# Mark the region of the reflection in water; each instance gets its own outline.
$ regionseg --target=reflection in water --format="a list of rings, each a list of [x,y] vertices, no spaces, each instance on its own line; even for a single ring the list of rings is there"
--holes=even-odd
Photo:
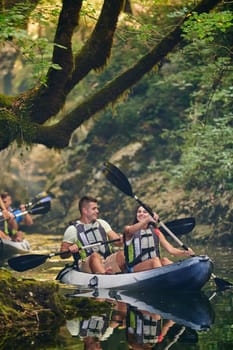
[[[129,342],[133,336],[128,335],[126,323],[130,322],[124,316],[144,310],[151,314],[157,314],[161,319],[161,325],[165,332],[170,319],[174,324],[168,330],[161,341],[154,344],[151,348],[162,350],[182,350],[190,349],[194,350],[205,349],[232,349],[233,343],[232,329],[233,319],[233,296],[231,290],[230,292],[214,296],[209,303],[208,297],[197,297],[195,301],[187,295],[179,298],[167,298],[144,294],[139,295],[125,301],[128,296],[117,295],[105,296],[115,306],[108,318],[112,316],[119,318],[111,334],[104,340],[98,339],[100,346],[105,350],[124,350],[129,349]],[[23,324],[7,331],[0,328],[0,350],[10,350],[14,349],[21,350],[64,350],[83,350],[83,339],[78,336],[72,336],[66,325],[60,326],[57,319],[52,328],[44,329],[41,324],[39,329],[33,329]],[[192,247],[200,254],[206,254],[212,257],[215,264],[215,274],[232,282],[233,261],[232,256],[233,252],[232,248],[222,248],[204,246]],[[54,280],[58,272],[64,266],[64,262],[59,257],[47,260],[45,264],[22,273],[12,271],[17,278],[26,278],[40,280]],[[38,254],[59,251],[61,236],[38,234],[34,234],[27,237],[32,247],[32,251]],[[124,303],[128,303],[131,313],[127,310],[126,314],[119,311],[118,306],[125,308]],[[65,294],[70,293],[75,289],[62,285]],[[210,281],[208,288],[215,288],[215,284]],[[213,306],[216,316],[213,325]],[[86,293],[86,297],[95,297],[90,293]],[[207,332],[203,331],[205,327],[211,329]],[[211,291],[208,289],[207,293],[212,295]],[[150,345],[144,344],[144,349]],[[122,317],[124,321],[121,325]]]
[[[194,343],[198,342],[198,335],[197,331],[205,331],[209,330],[213,322],[213,311],[207,297],[202,293],[178,296],[170,295],[156,295],[147,293],[136,295],[128,295],[118,292],[113,294],[111,291],[104,290],[96,292],[91,291],[79,292],[69,296],[76,297],[83,296],[94,297],[99,301],[106,300],[112,303],[114,307],[108,314],[94,315],[88,319],[76,318],[71,320],[67,320],[66,326],[70,333],[74,337],[79,337],[84,342],[84,349],[91,350],[105,348],[113,350],[118,348],[119,342],[112,341],[114,338],[114,333],[124,332],[125,343],[129,348],[136,349],[154,349],[158,346],[162,349],[167,349],[177,342]]]

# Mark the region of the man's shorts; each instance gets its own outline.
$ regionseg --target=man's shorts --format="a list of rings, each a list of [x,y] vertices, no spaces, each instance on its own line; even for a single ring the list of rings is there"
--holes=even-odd
[[[116,252],[107,257],[106,259],[102,258],[102,261],[105,268],[106,269],[110,267],[111,267],[113,273],[117,273],[121,272],[121,271],[118,264],[117,263],[117,252]],[[79,263],[79,267],[80,271],[88,273],[92,273],[89,264],[90,256],[89,256],[85,259],[80,261]]]

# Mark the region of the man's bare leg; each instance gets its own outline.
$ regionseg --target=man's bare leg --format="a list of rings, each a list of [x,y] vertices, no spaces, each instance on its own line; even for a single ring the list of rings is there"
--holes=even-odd
[[[92,253],[90,257],[89,264],[90,268],[92,272],[92,273],[103,274],[108,273],[106,274],[112,273],[112,272],[111,268],[107,268],[106,270],[103,264],[102,257],[97,253]]]

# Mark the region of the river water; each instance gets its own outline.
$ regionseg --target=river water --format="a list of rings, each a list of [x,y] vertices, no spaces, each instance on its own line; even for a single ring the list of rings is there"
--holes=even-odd
[[[121,295],[121,293],[98,295],[90,291],[85,291],[85,297],[101,301],[106,300],[111,306],[108,311],[93,314],[86,319],[80,317],[73,319],[67,319],[65,324],[57,328],[42,330],[24,330],[16,334],[6,334],[0,343],[0,349],[31,349],[36,350],[49,349],[79,350],[83,349],[90,350],[102,349],[106,350],[143,349],[166,350],[170,349],[177,350],[227,350],[233,349],[233,288],[220,293],[215,293],[215,284],[213,280],[206,285],[201,293],[190,295],[175,296],[171,293],[170,295],[155,295],[151,293],[142,293],[132,296]],[[214,262],[216,276],[225,280],[233,282],[233,248],[206,246],[202,246],[191,246],[197,255],[207,254]],[[41,281],[54,280],[58,272],[67,261],[62,260],[58,257],[53,257],[37,268],[20,273],[13,272],[16,277],[25,278],[33,278]],[[43,254],[59,251],[60,243],[62,236],[35,234],[27,236],[33,252]],[[76,288],[61,285],[61,292],[70,298],[81,298]]]

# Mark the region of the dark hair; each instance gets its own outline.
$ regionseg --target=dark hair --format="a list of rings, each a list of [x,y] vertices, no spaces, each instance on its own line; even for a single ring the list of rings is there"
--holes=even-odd
[[[83,207],[84,207],[88,204],[92,202],[96,203],[98,202],[96,198],[89,196],[84,196],[80,199],[79,204],[79,210],[81,215],[82,213],[82,211]]]
[[[4,199],[9,196],[11,195],[7,192],[3,192],[2,194],[1,192],[1,198]]]
[[[140,207],[144,207],[142,205],[138,205],[136,208],[135,216],[133,221],[133,225],[134,224],[138,223],[137,216],[137,212],[139,208]],[[148,206],[147,206],[150,211],[153,212],[152,209],[153,208],[151,208]]]

